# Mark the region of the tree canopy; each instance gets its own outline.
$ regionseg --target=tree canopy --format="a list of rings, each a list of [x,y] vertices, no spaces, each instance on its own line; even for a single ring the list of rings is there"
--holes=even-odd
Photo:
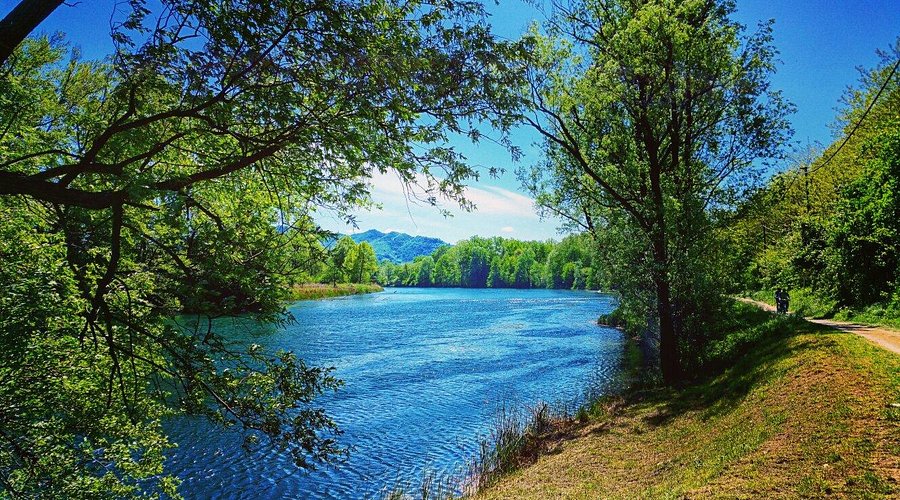
[[[161,418],[174,413],[198,414],[243,430],[247,447],[272,446],[291,454],[298,467],[309,468],[343,456],[335,425],[314,402],[316,395],[340,386],[325,368],[309,367],[293,354],[239,344],[217,334],[216,318],[250,312],[264,321],[282,322],[288,285],[315,277],[325,256],[312,215],[327,208],[350,220],[349,208],[369,203],[367,178],[374,172],[395,171],[406,183],[419,183],[432,203],[439,195],[464,204],[462,183],[478,173],[446,143],[450,133],[478,139],[479,124],[503,131],[512,118],[487,112],[516,103],[509,90],[518,75],[505,61],[517,59],[522,45],[495,40],[479,3],[469,2],[320,1],[214,2],[169,0],[156,4],[133,0],[112,19],[115,53],[100,61],[83,61],[62,36],[26,38],[0,61],[0,213],[4,241],[0,245],[0,336],[0,485],[12,495],[71,497],[119,496],[152,492],[175,494],[176,481],[162,470],[164,453],[171,446],[160,426]],[[0,24],[0,33],[28,33],[61,2],[22,1]],[[364,279],[372,270],[368,248],[345,257],[355,278]],[[195,313],[188,322],[172,320],[183,312]]]
[[[900,206],[897,195],[900,160],[900,123],[897,119],[900,108],[900,44],[883,53],[879,66],[863,70],[859,85],[847,91],[838,119],[841,133],[831,145],[802,152],[791,167],[775,176],[751,198],[739,206],[727,230],[734,256],[733,267],[738,270],[731,285],[736,290],[789,288],[811,294],[833,314],[843,310],[874,307],[900,314],[900,226]]]
[[[641,321],[658,324],[661,370],[665,381],[678,381],[691,350],[703,341],[692,336],[709,329],[702,324],[716,308],[720,290],[715,245],[710,239],[714,210],[735,201],[761,160],[777,158],[789,131],[785,118],[792,108],[768,84],[776,60],[770,25],[763,25],[754,33],[745,36],[743,27],[730,18],[735,6],[731,1],[654,0],[634,2],[611,0],[587,0],[555,5],[555,12],[542,33],[534,32],[536,54],[522,94],[534,111],[524,118],[544,139],[544,159],[535,169],[522,175],[545,209],[600,236],[604,268],[614,286],[622,292],[626,308],[635,307]]]

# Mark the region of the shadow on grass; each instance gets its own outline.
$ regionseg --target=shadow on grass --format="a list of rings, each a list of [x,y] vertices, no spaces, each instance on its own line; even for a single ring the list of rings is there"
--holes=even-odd
[[[767,381],[773,379],[782,373],[785,365],[780,361],[797,356],[801,352],[821,347],[811,340],[797,342],[794,337],[800,334],[815,333],[840,335],[844,333],[822,326],[813,324],[795,316],[780,316],[740,304],[735,310],[735,317],[730,319],[733,328],[711,350],[712,354],[700,371],[700,375],[683,388],[650,390],[637,395],[643,402],[661,405],[659,410],[643,419],[650,427],[664,425],[686,412],[703,412],[701,418],[705,420],[726,414],[739,406],[752,390]]]

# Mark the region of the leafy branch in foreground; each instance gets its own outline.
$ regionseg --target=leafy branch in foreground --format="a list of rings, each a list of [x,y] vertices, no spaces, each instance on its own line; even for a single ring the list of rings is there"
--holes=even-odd
[[[270,352],[220,336],[215,319],[250,312],[266,323],[285,321],[283,305],[290,284],[306,281],[323,257],[313,214],[327,208],[350,220],[348,209],[369,203],[367,178],[374,172],[394,171],[408,183],[418,183],[432,203],[440,195],[465,205],[462,183],[478,173],[446,143],[450,133],[478,138],[477,126],[487,124],[504,131],[512,118],[488,112],[517,104],[508,91],[520,73],[506,62],[520,59],[523,45],[495,41],[479,4],[470,2],[320,1],[226,2],[168,0],[157,6],[135,0],[111,30],[116,52],[102,62],[71,58],[61,36],[26,39],[0,66],[0,268],[0,430],[0,483],[9,496],[92,497],[153,493],[176,494],[177,482],[163,470],[165,450],[171,447],[159,423],[170,414],[182,412],[205,415],[245,430],[246,445],[273,445],[292,454],[296,465],[307,468],[341,455],[334,424],[314,403],[315,396],[340,386],[327,369],[308,367],[293,354]],[[184,310],[201,315],[190,329],[171,320]]]

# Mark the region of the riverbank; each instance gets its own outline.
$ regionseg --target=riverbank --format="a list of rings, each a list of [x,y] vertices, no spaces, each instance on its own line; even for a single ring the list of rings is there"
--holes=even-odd
[[[628,392],[622,400],[595,406],[590,419],[547,438],[546,451],[534,464],[504,476],[477,497],[486,499],[513,498],[757,497],[781,497],[837,495],[857,497],[888,496],[900,492],[900,358],[867,342],[862,338],[798,320],[744,310],[747,324],[728,338],[735,357],[727,369],[683,390],[659,389]]]
[[[302,284],[294,285],[291,290],[291,300],[311,300],[361,294],[380,292],[384,290],[380,285],[374,284],[340,283],[334,285],[313,283],[311,284]]]

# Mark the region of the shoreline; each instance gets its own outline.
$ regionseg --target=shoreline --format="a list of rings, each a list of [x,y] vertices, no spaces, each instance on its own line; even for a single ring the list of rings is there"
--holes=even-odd
[[[755,334],[716,372],[699,377],[695,384],[677,389],[636,386],[615,399],[597,405],[586,420],[545,436],[546,452],[502,475],[474,498],[622,498],[676,496],[836,496],[868,497],[895,494],[900,480],[900,460],[889,451],[900,446],[900,437],[890,434],[900,420],[900,401],[896,400],[900,383],[900,358],[853,335],[848,335],[794,318],[783,318],[759,311],[743,310],[741,335]]]
[[[377,284],[346,283],[330,284],[309,283],[295,285],[290,289],[291,301],[317,300],[347,296],[383,292],[384,288]]]

